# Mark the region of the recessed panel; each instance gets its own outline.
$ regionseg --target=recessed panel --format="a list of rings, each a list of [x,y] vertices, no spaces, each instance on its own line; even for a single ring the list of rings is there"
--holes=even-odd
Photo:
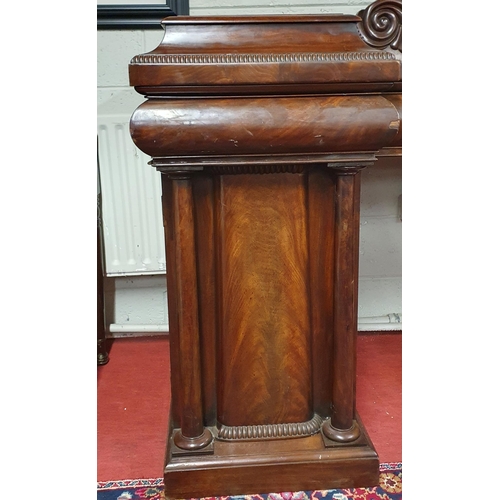
[[[220,175],[217,197],[219,231],[218,240],[218,277],[220,298],[218,352],[218,421],[224,425],[235,426],[305,422],[313,416],[312,405],[308,284],[307,202],[304,175],[293,173],[272,174]]]

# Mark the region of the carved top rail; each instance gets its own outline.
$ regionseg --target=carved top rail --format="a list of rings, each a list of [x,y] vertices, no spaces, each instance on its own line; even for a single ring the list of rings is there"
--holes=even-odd
[[[135,56],[129,64],[130,84],[149,99],[133,114],[131,131],[133,139],[142,150],[153,157],[153,165],[161,169],[168,166],[201,166],[215,157],[219,164],[230,162],[244,155],[246,163],[260,163],[290,154],[289,162],[334,161],[331,155],[358,152],[376,152],[383,148],[396,155],[401,144],[402,27],[401,0],[377,0],[357,15],[301,15],[214,17],[169,17],[162,21],[165,31],[162,42],[151,52]]]
[[[138,92],[149,95],[176,95],[180,94],[199,95],[213,94],[224,95],[269,93],[288,94],[333,92],[400,91],[401,84],[401,2],[394,0],[379,0],[357,15],[306,15],[211,17],[170,17],[163,20],[165,35],[160,45],[151,52],[135,56],[130,63],[130,81]]]

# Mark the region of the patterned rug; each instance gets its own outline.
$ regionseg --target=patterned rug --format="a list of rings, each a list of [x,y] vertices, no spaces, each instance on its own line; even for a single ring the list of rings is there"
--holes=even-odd
[[[210,500],[310,500],[400,500],[402,496],[402,462],[380,464],[380,477],[378,486],[370,488],[340,489],[276,493],[227,497],[212,497]],[[97,500],[164,500],[163,483],[163,478],[158,479],[145,479],[99,482],[97,489]]]

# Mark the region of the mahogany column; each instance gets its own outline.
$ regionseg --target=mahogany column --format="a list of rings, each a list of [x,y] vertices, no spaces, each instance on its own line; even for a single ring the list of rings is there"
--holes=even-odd
[[[359,193],[360,185],[355,177],[360,168],[338,168],[334,179],[336,183],[335,206],[334,289],[333,313],[335,334],[333,343],[332,364],[333,377],[332,398],[332,411],[330,420],[324,422],[322,429],[326,436],[334,441],[347,442],[356,440],[360,435],[360,429],[355,417],[356,350],[357,324],[357,278],[359,218]]]
[[[379,0],[356,16],[173,17],[164,20],[165,37],[152,52],[134,57],[129,67],[131,84],[146,98],[131,117],[131,136],[138,147],[152,158],[150,164],[161,172],[167,267],[167,284],[171,353],[171,409],[164,474],[166,498],[183,498],[368,486],[378,484],[379,459],[356,411],[356,356],[359,231],[360,170],[372,167],[380,154],[401,154],[401,3],[396,0]]]
[[[191,181],[189,172],[180,171],[163,177],[164,191],[165,213],[171,217],[167,225],[167,239],[166,246],[169,252],[170,269],[168,275],[168,291],[176,308],[171,308],[172,316],[170,332],[178,384],[179,394],[175,403],[179,405],[180,425],[172,440],[179,449],[192,451],[204,448],[211,443],[213,437],[209,430],[204,427],[203,418],[200,343],[198,308],[198,294],[193,194]]]

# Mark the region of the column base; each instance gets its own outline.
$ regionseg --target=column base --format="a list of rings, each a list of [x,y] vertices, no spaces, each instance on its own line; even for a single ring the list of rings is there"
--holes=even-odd
[[[173,441],[176,447],[181,450],[190,451],[194,451],[206,448],[213,440],[213,436],[208,428],[204,428],[203,432],[200,436],[192,438],[184,436],[180,430],[176,430],[173,436]]]
[[[356,440],[349,443],[337,443],[324,437],[323,433],[319,432],[311,436],[276,440],[246,441],[221,441],[215,438],[213,442],[213,454],[206,454],[189,457],[177,455],[173,438],[177,429],[171,430],[167,448],[167,457],[164,472],[165,494],[166,498],[199,498],[211,496],[249,495],[288,491],[321,490],[339,488],[371,487],[379,484],[379,458],[371,442],[360,423],[360,435]],[[215,436],[217,428],[210,428]]]
[[[336,441],[342,443],[350,442],[354,441],[360,437],[360,429],[358,423],[353,419],[353,425],[348,429],[337,429],[331,425],[331,420],[327,420],[323,423],[322,428],[323,434],[331,440]]]
[[[97,340],[97,365],[104,365],[108,363],[109,361],[109,357],[106,344],[106,338],[102,338]]]

